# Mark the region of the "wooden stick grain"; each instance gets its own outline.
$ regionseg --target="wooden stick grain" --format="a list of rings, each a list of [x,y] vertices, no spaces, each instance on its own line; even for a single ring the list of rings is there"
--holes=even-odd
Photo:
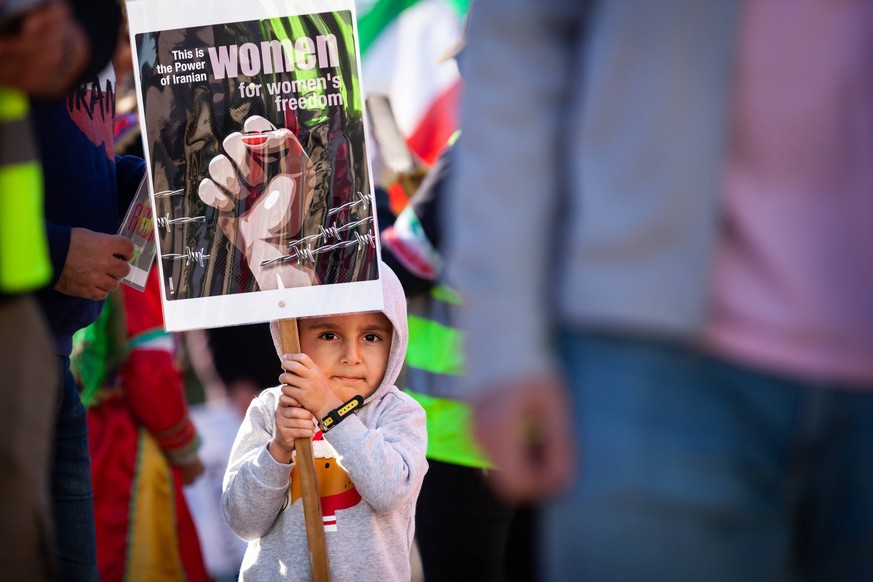
[[[307,438],[295,438],[296,462],[301,482],[302,498],[311,565],[314,582],[330,582],[323,521],[315,471],[313,448],[311,439]],[[299,339],[296,319],[279,320],[279,328],[283,353],[300,353]]]

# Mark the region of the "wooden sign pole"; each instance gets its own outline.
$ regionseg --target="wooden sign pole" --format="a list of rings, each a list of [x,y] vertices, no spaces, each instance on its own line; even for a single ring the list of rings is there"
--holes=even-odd
[[[312,441],[308,438],[297,438],[294,443],[296,452],[296,462],[301,482],[302,496],[307,537],[309,548],[310,560],[314,582],[330,582],[323,521],[316,479]],[[279,327],[283,353],[300,353],[300,348],[297,324],[296,319],[285,319],[279,321]]]

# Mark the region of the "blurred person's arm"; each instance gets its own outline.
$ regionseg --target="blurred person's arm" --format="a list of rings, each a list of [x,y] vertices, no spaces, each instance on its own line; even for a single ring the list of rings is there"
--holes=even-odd
[[[122,366],[121,374],[126,400],[136,422],[152,435],[171,466],[179,469],[183,484],[191,484],[203,473],[204,467],[199,457],[200,437],[188,414],[187,404],[184,397],[182,376],[175,366],[172,356],[168,350],[146,345],[133,348]],[[171,343],[171,338],[166,333],[165,340]],[[144,294],[131,289],[131,293]],[[128,291],[126,285],[122,291]]]
[[[129,338],[129,352],[120,369],[120,378],[127,404],[135,421],[152,435],[171,465],[178,468],[184,484],[191,484],[204,470],[198,454],[202,442],[189,416],[185,397],[183,376],[175,362],[176,348],[173,336],[163,330],[163,322],[157,269],[150,272],[145,290],[141,292],[127,286],[122,287]]]
[[[491,487],[497,495],[511,503],[538,501],[565,488],[574,472],[572,433],[573,429],[569,413],[570,405],[564,384],[559,378],[546,374],[537,376],[515,380],[506,384],[497,396],[490,392],[479,394],[473,401],[473,432],[476,439],[496,469],[488,474]]]
[[[129,272],[130,267],[127,263],[133,252],[133,243],[124,236],[100,233],[82,228],[75,228],[46,222],[51,257],[56,280],[53,287],[58,291],[73,296],[102,300],[107,294],[118,288],[118,280]],[[116,156],[116,179],[117,183],[119,223],[123,217],[137,189],[145,171],[144,159],[134,156]]]
[[[500,480],[498,491],[511,500],[539,499],[564,487],[572,474],[572,431],[565,390],[551,353],[556,324],[554,317],[555,288],[566,254],[561,247],[559,218],[563,211],[561,196],[566,187],[561,145],[568,118],[571,93],[578,77],[573,60],[587,3],[570,0],[476,0],[470,11],[466,46],[460,62],[465,81],[461,126],[464,133],[457,147],[457,168],[450,187],[446,221],[448,283],[459,291],[464,300],[460,325],[465,334],[466,382],[474,401],[474,430],[487,454],[499,470],[492,473]]]
[[[129,260],[133,257],[134,246],[131,240],[121,235],[113,235],[96,232],[83,228],[73,228],[46,222],[46,231],[48,235],[50,254],[56,278],[52,286],[59,292],[72,296],[95,300],[103,300],[111,292],[119,288],[120,280],[130,272]]]

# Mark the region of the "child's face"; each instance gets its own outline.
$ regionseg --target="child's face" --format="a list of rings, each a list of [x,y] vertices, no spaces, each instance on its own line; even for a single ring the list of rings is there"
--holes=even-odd
[[[391,345],[393,327],[387,317],[381,312],[372,312],[344,315],[299,319],[299,332],[301,351],[309,356],[327,378],[334,393],[344,402],[359,394],[365,398],[374,392],[381,382],[386,369]]]

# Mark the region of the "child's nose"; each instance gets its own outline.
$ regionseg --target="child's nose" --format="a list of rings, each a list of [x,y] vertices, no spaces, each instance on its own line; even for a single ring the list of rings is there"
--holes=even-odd
[[[345,363],[352,364],[356,364],[360,362],[360,348],[356,342],[349,342],[344,345],[342,360]]]

